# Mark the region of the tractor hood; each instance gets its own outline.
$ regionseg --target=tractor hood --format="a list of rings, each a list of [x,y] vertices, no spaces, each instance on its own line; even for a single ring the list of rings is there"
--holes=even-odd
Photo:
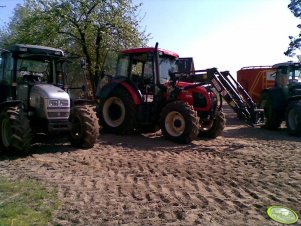
[[[62,89],[56,86],[49,84],[37,84],[33,86],[31,90],[31,98],[33,94],[34,96],[38,95],[40,97],[46,98],[49,99],[68,99],[69,101],[69,95]]]
[[[70,99],[69,94],[62,89],[53,85],[49,84],[36,84],[31,88],[30,95],[30,107],[34,107],[36,114],[40,117],[50,119],[68,119],[70,110]]]

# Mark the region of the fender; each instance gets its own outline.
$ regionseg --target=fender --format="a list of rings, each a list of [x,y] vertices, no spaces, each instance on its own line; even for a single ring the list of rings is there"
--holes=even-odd
[[[288,102],[295,101],[301,101],[301,95],[297,95],[295,96],[291,96],[288,100]]]
[[[130,94],[131,95],[133,99],[135,104],[138,105],[142,103],[142,98],[137,89],[134,88],[132,84],[125,79],[119,79],[111,82],[107,85],[102,88],[96,95],[99,99],[104,99],[108,97],[114,90],[120,86],[124,87]]]
[[[122,82],[121,85],[125,87],[129,92],[131,95],[133,99],[135,104],[137,105],[141,104],[141,101],[142,103],[141,97],[139,97],[137,93],[139,92],[133,88],[130,84],[126,82]]]
[[[13,107],[17,106],[23,102],[20,100],[13,100],[11,101],[7,101],[0,103],[0,108],[7,107]]]
[[[95,104],[94,100],[84,99],[77,99],[72,102],[72,106],[75,105],[73,106],[86,105],[93,105]]]

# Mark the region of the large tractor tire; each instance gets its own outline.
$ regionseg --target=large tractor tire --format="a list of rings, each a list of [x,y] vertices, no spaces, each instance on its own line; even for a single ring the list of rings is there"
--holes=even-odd
[[[88,148],[92,148],[96,142],[99,136],[99,125],[96,113],[93,108],[93,106],[79,105],[80,106],[76,106],[72,107],[69,120],[70,122],[70,127],[71,127],[69,132],[68,139],[71,143],[72,146],[77,147]]]
[[[290,103],[289,103],[286,110],[286,123],[289,134],[296,136],[301,136],[301,102],[299,101],[294,101]]]
[[[198,137],[203,138],[203,137],[208,138],[215,138],[221,134],[225,127],[226,119],[224,113],[220,111],[216,111],[215,117],[212,121],[200,126],[200,130],[198,136]]]
[[[104,100],[100,101],[100,123],[104,131],[106,132],[123,135],[128,134],[133,132],[136,127],[137,122],[136,117],[136,106],[129,92],[122,88],[116,88],[113,92],[109,97]]]
[[[160,127],[163,134],[165,138],[178,143],[185,144],[190,142],[196,138],[198,134],[199,128],[199,119],[197,115],[197,112],[193,110],[192,106],[187,103],[180,101],[174,101],[167,104],[162,110],[160,117]]]
[[[14,107],[9,107],[4,109],[0,113],[0,151],[9,152],[26,152],[29,150],[31,143],[31,138],[32,140],[31,133],[30,123],[25,113],[19,105]]]
[[[261,98],[259,102],[259,108],[264,109],[265,125],[262,127],[264,128],[272,130],[275,130],[279,128],[282,122],[282,120],[279,111],[275,107],[271,97],[268,93],[264,93]]]

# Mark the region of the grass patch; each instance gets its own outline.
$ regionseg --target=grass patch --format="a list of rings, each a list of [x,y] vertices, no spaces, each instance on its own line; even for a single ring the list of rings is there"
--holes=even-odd
[[[23,225],[21,226],[34,225],[48,225],[48,223],[52,218],[53,212],[59,208],[60,204],[56,191],[49,191],[46,187],[39,183],[34,181],[28,180],[24,180],[12,181],[5,178],[0,178],[0,225],[2,226]]]

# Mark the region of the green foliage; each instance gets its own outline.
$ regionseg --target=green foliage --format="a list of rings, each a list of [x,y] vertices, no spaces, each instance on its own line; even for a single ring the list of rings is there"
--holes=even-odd
[[[48,223],[52,218],[53,212],[58,209],[60,205],[56,192],[54,191],[49,192],[45,187],[40,184],[36,182],[27,180],[21,181],[11,181],[4,178],[0,178],[0,225],[6,226],[13,225],[48,225]]]
[[[118,51],[125,48],[143,46],[148,41],[148,36],[145,31],[141,31],[139,24],[141,20],[136,12],[139,11],[141,4],[137,5],[133,5],[131,0],[93,0],[89,1],[83,0],[25,0],[24,5],[18,5],[15,9],[14,16],[6,28],[2,28],[2,32],[0,36],[0,43],[2,42],[4,47],[15,43],[34,44],[49,46],[64,49],[69,55],[83,57],[86,59],[89,80],[92,81],[91,88],[95,91],[95,81],[106,60],[109,51]]]
[[[297,49],[301,49],[301,31],[297,37],[289,36],[290,41],[288,49],[284,53],[285,55],[290,56],[294,56]],[[300,19],[301,19],[301,0],[291,0],[290,5],[289,3],[288,7],[294,15],[296,17]],[[297,27],[300,29],[301,28],[301,24],[300,23]]]

